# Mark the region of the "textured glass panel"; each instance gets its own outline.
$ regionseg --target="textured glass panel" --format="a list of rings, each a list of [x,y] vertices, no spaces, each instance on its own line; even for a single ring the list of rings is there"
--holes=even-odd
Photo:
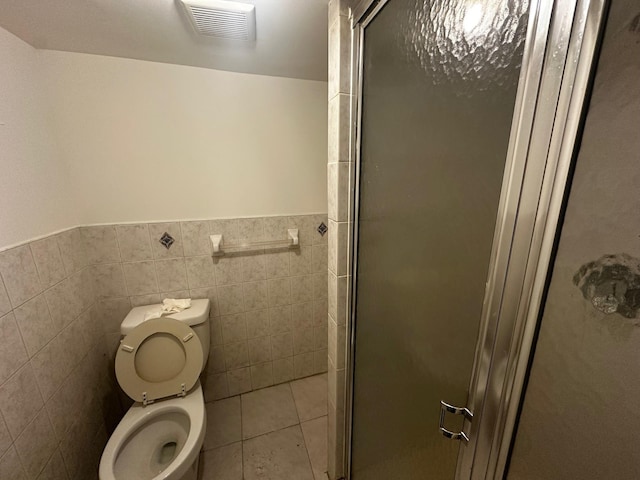
[[[638,222],[640,173],[640,128],[640,7],[637,0],[611,1],[606,29],[563,225],[519,423],[507,478],[511,480],[577,479],[584,480],[636,480],[640,478],[640,314],[637,307],[640,297],[639,277],[640,251]]]
[[[461,405],[466,404],[512,118],[526,24],[527,4],[512,2],[477,2],[390,0],[365,29],[359,236],[354,407],[353,479],[453,479],[459,444],[441,436],[438,431],[439,400]]]

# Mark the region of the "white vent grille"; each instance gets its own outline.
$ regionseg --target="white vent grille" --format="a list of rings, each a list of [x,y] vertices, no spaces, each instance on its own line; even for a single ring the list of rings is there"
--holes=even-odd
[[[250,4],[221,0],[182,0],[186,12],[196,32],[201,35],[247,41],[255,41],[255,6]]]

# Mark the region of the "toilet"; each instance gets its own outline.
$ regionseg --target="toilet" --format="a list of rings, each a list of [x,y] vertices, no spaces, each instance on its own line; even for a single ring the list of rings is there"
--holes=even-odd
[[[209,318],[210,303],[208,299],[192,300],[191,307],[181,312],[145,321],[145,313],[160,306],[152,305],[133,308],[121,324],[122,339],[117,352],[115,362],[116,377],[124,392],[135,401],[113,432],[102,454],[99,469],[99,480],[197,480],[199,454],[204,441],[206,421],[203,392],[199,379],[209,354],[210,329]]]

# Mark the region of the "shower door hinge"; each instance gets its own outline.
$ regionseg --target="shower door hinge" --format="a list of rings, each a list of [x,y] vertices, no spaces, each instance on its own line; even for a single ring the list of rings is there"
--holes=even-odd
[[[463,431],[457,432],[453,432],[445,428],[445,417],[447,412],[457,415],[463,415],[470,423],[473,418],[473,414],[467,407],[457,407],[449,404],[441,400],[440,405],[440,412],[439,429],[442,435],[450,439],[463,441],[464,443],[468,443],[469,439],[468,435]]]

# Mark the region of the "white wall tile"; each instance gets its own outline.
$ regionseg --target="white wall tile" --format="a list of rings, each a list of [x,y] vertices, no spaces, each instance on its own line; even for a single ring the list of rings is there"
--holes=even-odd
[[[14,480],[26,480],[27,476],[24,472],[22,465],[15,448],[12,445],[0,458],[0,478]]]
[[[319,273],[313,274],[313,292],[314,300],[324,299],[328,298],[328,287],[327,280],[328,282],[327,272]]]
[[[236,395],[250,391],[252,388],[251,383],[250,368],[246,367],[247,368],[242,368],[228,371],[227,376],[229,391],[230,396]]]
[[[249,339],[264,336],[270,334],[269,313],[268,309],[263,309],[261,310],[248,311],[245,315],[247,330],[247,336]]]
[[[34,420],[28,425],[20,436],[15,442],[15,446],[24,468],[29,478],[36,478],[46,465],[49,459],[57,447],[57,441],[46,410],[42,408]]]
[[[273,379],[272,362],[268,362],[257,365],[252,365],[250,370],[251,372],[252,389],[257,389],[264,388],[270,386],[274,383]]]
[[[290,274],[290,256],[288,251],[283,252],[267,253],[265,255],[266,274],[267,278],[275,278],[288,277]]]
[[[293,326],[293,330],[299,330],[308,329],[314,326],[313,313],[313,302],[306,302],[304,303],[293,304],[291,307],[291,311]]]
[[[249,365],[248,344],[245,340],[237,343],[225,343],[224,347],[225,357],[225,362],[227,370],[236,369],[240,367],[244,367]]]
[[[347,296],[348,278],[345,276],[337,277],[330,271],[328,278],[328,312],[336,321],[338,325],[343,325],[346,323],[347,313]]]
[[[66,468],[62,457],[59,449],[56,449],[54,453],[50,458],[42,472],[39,476],[37,480],[68,480]]]
[[[44,400],[48,401],[50,398],[63,383],[69,372],[70,368],[70,358],[61,338],[56,337],[37,353],[31,360],[31,365],[40,391]]]
[[[265,255],[261,253],[249,253],[241,258],[242,262],[243,276],[242,278],[244,282],[262,280],[266,279],[266,266]]]
[[[328,163],[331,164],[341,162],[348,162],[350,158],[349,132],[352,96],[345,94],[337,94],[329,100],[328,111]]]
[[[212,244],[209,237],[210,233],[210,226],[208,221],[192,221],[188,222],[181,222],[181,228],[183,241],[184,255],[187,256],[193,256],[211,254],[212,250]]]
[[[149,260],[153,258],[151,247],[149,231],[147,224],[137,224],[133,225],[121,225],[116,227],[117,237],[121,255],[122,261],[129,262]]]
[[[119,263],[115,264],[107,264],[95,265],[92,267],[97,291],[98,291],[101,296],[108,297],[126,296],[127,294],[123,273],[122,264]]]
[[[66,273],[69,275],[79,270],[88,264],[84,239],[79,228],[74,228],[56,236]]]
[[[287,382],[294,378],[293,365],[293,357],[287,357],[289,358],[276,359],[272,362],[273,378],[274,384],[277,384]]]
[[[214,257],[213,260],[216,285],[223,285],[241,283],[243,280],[243,266],[242,262],[243,260],[241,256],[228,255],[223,257]]]
[[[220,219],[218,220],[211,220],[209,223],[210,235],[223,235],[223,243],[232,244],[239,242],[239,234],[238,221],[234,219]]]
[[[227,285],[218,287],[218,295],[220,310],[220,314],[229,314],[242,312],[244,310],[243,295],[243,287],[242,283],[237,285]]]
[[[310,274],[305,276],[295,277],[291,277],[291,303],[302,303],[312,301],[314,297],[314,279]]]
[[[176,259],[158,260],[155,262],[158,285],[159,292],[169,292],[188,289],[187,273],[186,272],[185,262],[183,258],[174,258]]]
[[[271,335],[271,339],[272,355],[273,360],[289,357],[293,356],[293,344],[292,335],[289,331],[288,333],[286,333]]]
[[[145,262],[125,263],[122,264],[128,295],[143,295],[158,292],[158,284],[156,276],[156,271],[155,262],[151,261],[143,261]]]
[[[40,281],[35,263],[30,249],[28,245],[24,245],[0,253],[0,274],[4,281],[5,286],[13,307],[17,307],[42,291],[42,287]]]
[[[264,240],[264,218],[244,218],[237,220],[238,240],[241,241],[255,242]]]
[[[331,272],[338,276],[343,276],[347,275],[348,267],[348,235],[349,223],[343,222],[337,223],[331,220],[330,220],[328,260],[328,267]]]
[[[328,346],[328,322],[323,325],[314,327],[314,350],[327,350]]]
[[[198,288],[189,290],[189,296],[194,299],[198,299],[207,298],[210,300],[210,318],[220,315],[219,301],[218,294],[218,289],[215,287],[209,287],[205,288]]]
[[[221,344],[217,346],[212,346],[210,349],[208,363],[206,367],[206,371],[207,375],[215,373],[221,373],[226,371],[225,361],[224,354],[224,348]]]
[[[88,263],[90,264],[111,263],[120,262],[121,260],[117,239],[116,228],[113,226],[93,226],[80,228],[83,239]]]
[[[295,276],[310,274],[311,273],[312,251],[312,246],[302,246],[298,249],[289,253],[290,271],[290,275]]]
[[[313,303],[313,325],[317,326],[325,324],[327,318],[328,312],[328,303],[326,298],[321,299],[315,299]]]
[[[251,282],[243,284],[244,302],[244,307],[246,311],[264,309],[268,307],[267,281],[260,281],[258,282]]]
[[[20,435],[25,428],[35,417],[44,405],[42,397],[38,388],[32,368],[30,364],[26,364],[0,387],[0,410],[10,433],[14,440]]]
[[[291,284],[289,278],[268,279],[268,286],[269,306],[276,306],[291,304]]]
[[[28,359],[28,355],[24,345],[13,313],[9,313],[0,319],[0,385],[2,384],[22,366]]]
[[[41,240],[31,243],[30,246],[40,279],[43,287],[48,288],[66,277],[66,272],[56,237],[48,237]]]
[[[3,281],[0,275],[0,317],[11,311],[12,307],[7,293]]]
[[[213,261],[210,256],[199,256],[195,257],[189,257],[185,258],[185,262],[189,287],[192,289],[213,286],[215,282]]]
[[[46,299],[53,324],[57,333],[73,320],[73,315],[69,314],[70,309],[76,312],[79,308],[79,298],[75,295],[71,279],[67,278],[46,291],[44,295]]]
[[[237,314],[220,316],[220,320],[222,325],[223,338],[224,344],[245,341],[247,338],[247,332],[245,318],[245,313],[239,313]]]
[[[156,259],[180,257],[184,256],[184,252],[183,245],[181,228],[179,222],[169,222],[167,223],[157,223],[148,225],[153,256]],[[174,240],[174,243],[168,249],[159,242],[164,233],[168,233]]]
[[[292,307],[288,304],[283,306],[273,307],[269,309],[269,329],[271,334],[276,334],[288,332],[292,330]]]
[[[254,365],[257,364],[267,362],[272,360],[271,351],[271,344],[269,335],[268,336],[253,338],[248,341],[249,351],[249,356],[250,364]]]
[[[148,295],[134,295],[128,298],[131,300],[131,307],[139,307],[145,305],[154,305],[158,303],[162,303],[162,295],[158,293],[152,293]]]
[[[211,339],[210,343],[211,347],[221,345],[225,344],[224,343],[222,332],[222,323],[219,317],[210,317],[209,322],[210,320]]]
[[[328,368],[328,364],[327,351],[326,349],[322,350],[318,350],[313,352],[314,358],[314,375],[322,373],[327,372]]]
[[[203,382],[205,401],[209,402],[220,399],[225,398],[229,396],[229,389],[227,381],[227,373],[214,374],[206,376]]]
[[[11,445],[12,444],[12,440],[3,418],[0,413],[0,458],[4,454]]]
[[[100,301],[98,305],[98,314],[105,333],[120,333],[120,326],[125,317],[129,312],[131,308],[131,302],[129,297],[115,297],[113,298],[106,298]]]
[[[351,48],[350,42],[351,30],[348,17],[343,16],[339,16],[329,25],[329,57],[328,90],[329,98],[332,98],[339,93],[349,93],[351,78],[351,62],[349,61]]]
[[[29,356],[33,356],[37,352],[50,340],[54,337],[58,330],[56,328],[51,318],[45,295],[42,294],[25,303],[14,310],[16,320]]]
[[[290,221],[289,217],[283,216],[277,216],[273,217],[264,217],[264,241],[286,240],[288,237],[288,230]]]
[[[305,354],[295,355],[294,358],[294,374],[295,378],[301,378],[309,376],[314,374],[314,357],[313,353],[303,353]]]
[[[308,215],[303,216],[295,216],[289,217],[289,228],[297,228],[299,231],[299,244],[302,246],[312,245],[316,241],[316,237],[320,234],[316,231],[317,226],[315,223],[315,217]]]
[[[314,245],[312,252],[312,272],[315,273],[322,272],[326,271],[328,263],[328,248],[326,244],[324,245]]]
[[[313,352],[315,348],[314,339],[314,328],[309,328],[303,329],[294,330],[293,334],[293,338],[294,352],[295,355],[304,353]]]

